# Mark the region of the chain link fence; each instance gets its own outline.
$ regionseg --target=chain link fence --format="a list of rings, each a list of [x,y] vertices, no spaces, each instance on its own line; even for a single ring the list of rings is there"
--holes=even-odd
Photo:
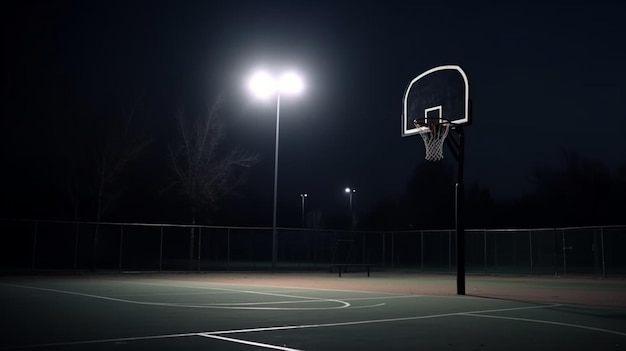
[[[1,243],[0,248],[0,271],[7,273],[55,271],[155,271],[324,270],[334,263],[367,263],[376,265],[377,269],[410,270],[437,273],[454,273],[456,269],[456,231],[450,230],[377,232],[369,231],[342,231],[284,228],[277,228],[276,243],[276,261],[273,260],[273,230],[266,227],[221,227],[161,224],[74,222],[66,221],[17,220],[0,220]],[[601,276],[626,275],[626,255],[621,253],[626,246],[626,226],[602,226],[597,227],[482,230],[466,230],[466,269],[467,273],[554,275],[580,274]]]

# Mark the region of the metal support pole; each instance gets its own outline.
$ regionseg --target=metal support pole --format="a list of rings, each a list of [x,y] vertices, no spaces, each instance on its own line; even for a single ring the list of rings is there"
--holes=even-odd
[[[279,135],[280,106],[280,94],[277,93],[276,121],[275,149],[274,177],[273,202],[273,211],[272,234],[272,272],[274,272],[276,268],[277,258],[277,188],[278,166]]]
[[[456,203],[455,201],[456,213],[455,217],[456,219],[457,249],[457,295],[465,295],[465,248],[464,213],[464,135],[462,127],[456,129],[459,138],[458,141],[458,169],[456,189]]]
[[[456,237],[457,274],[457,295],[465,295],[465,270],[466,266],[465,257],[465,251],[464,210],[465,203],[464,198],[464,132],[462,126],[455,126],[454,130],[458,136],[458,141],[450,136],[446,139],[446,144],[448,145],[457,161],[457,181],[455,189],[455,215]],[[470,108],[471,110],[471,101]]]
[[[464,189],[463,182],[457,183],[456,192],[457,209],[456,213],[457,221],[457,282],[457,295],[465,295],[465,235],[463,225],[463,212],[461,208],[464,201],[464,197],[463,195]]]

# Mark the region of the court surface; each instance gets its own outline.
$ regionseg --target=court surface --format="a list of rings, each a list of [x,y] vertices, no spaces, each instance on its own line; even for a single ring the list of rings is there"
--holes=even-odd
[[[456,296],[453,276],[388,275],[368,277],[357,273],[340,277],[330,274],[238,274],[112,274],[65,276],[0,277],[0,307],[1,311],[0,350],[32,349],[37,350],[287,350],[613,350],[626,349],[626,309],[621,305],[625,281],[609,282],[538,279],[535,287],[524,278],[468,278],[468,296]],[[593,296],[617,296],[616,301],[594,306],[571,303],[567,292],[586,291],[583,301]],[[553,296],[518,298],[502,292],[515,285],[510,291],[544,291]]]

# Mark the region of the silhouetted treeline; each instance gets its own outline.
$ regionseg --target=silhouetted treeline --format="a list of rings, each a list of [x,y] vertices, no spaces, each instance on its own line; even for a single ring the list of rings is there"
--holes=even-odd
[[[476,182],[465,185],[465,228],[528,227],[558,227],[625,224],[624,215],[626,211],[626,162],[613,172],[600,160],[588,159],[574,152],[564,152],[561,163],[548,167],[538,167],[528,173],[530,191],[519,198],[505,201],[494,200],[487,186]],[[384,230],[433,229],[449,229],[454,227],[456,169],[441,162],[436,163],[426,162],[417,166],[413,175],[407,186],[406,197],[397,202],[381,202],[366,217],[368,221],[362,222],[362,229]]]

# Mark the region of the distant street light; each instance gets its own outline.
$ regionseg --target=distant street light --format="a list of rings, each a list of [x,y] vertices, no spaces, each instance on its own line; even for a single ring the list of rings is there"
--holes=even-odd
[[[351,189],[350,187],[346,187],[345,190],[345,192],[349,194],[349,199],[350,217],[351,229],[353,229],[353,212],[352,208],[353,200],[353,195],[356,191],[356,189]]]
[[[277,213],[277,186],[278,164],[279,136],[280,106],[280,98],[281,94],[288,94],[292,95],[301,93],[304,87],[302,79],[296,74],[292,72],[285,73],[278,79],[276,79],[266,72],[261,71],[254,74],[248,83],[248,86],[251,92],[258,97],[265,98],[276,96],[276,124],[275,147],[274,181],[273,200],[272,248],[272,270],[274,270],[277,262],[277,229],[276,225]]]
[[[301,202],[302,220],[302,228],[306,227],[305,226],[305,198],[309,197],[307,193],[302,193],[304,194],[300,194],[301,198]]]

